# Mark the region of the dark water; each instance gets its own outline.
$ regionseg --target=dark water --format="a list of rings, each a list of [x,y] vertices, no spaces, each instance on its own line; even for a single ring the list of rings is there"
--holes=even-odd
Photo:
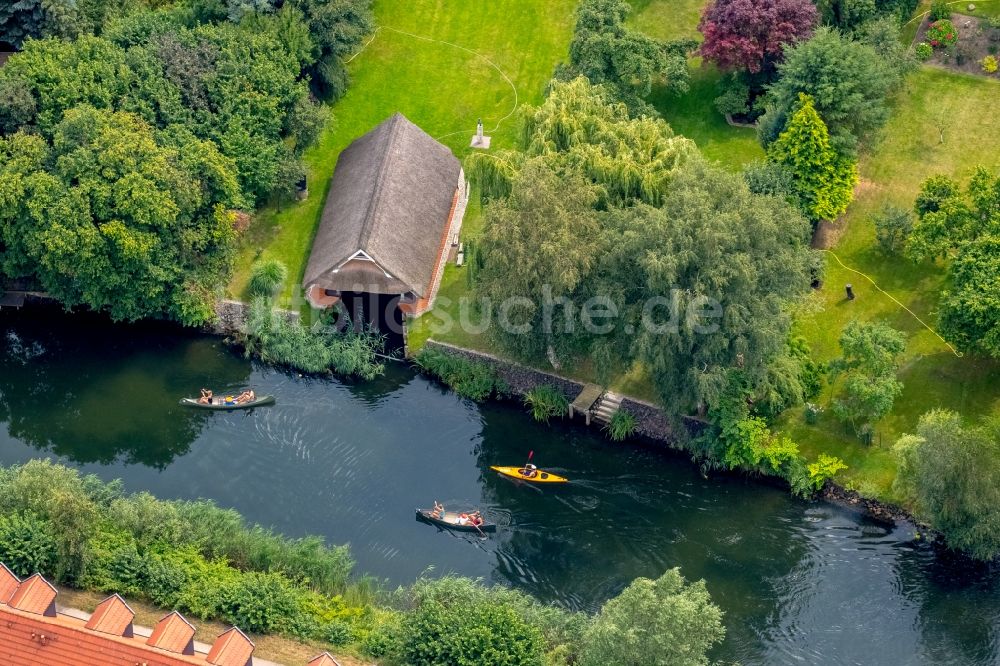
[[[780,490],[732,479],[704,480],[686,460],[639,448],[615,446],[583,427],[539,427],[517,408],[501,405],[476,406],[399,366],[372,384],[305,378],[247,362],[214,339],[155,325],[113,327],[96,318],[38,310],[0,316],[0,461],[4,465],[48,455],[108,479],[121,477],[130,490],[146,489],[163,498],[210,498],[289,535],[322,534],[334,543],[350,542],[360,570],[403,584],[428,571],[450,571],[518,587],[565,606],[593,610],[637,576],[654,577],[677,565],[689,579],[705,578],[714,600],[724,609],[728,639],[714,657],[749,664],[996,664],[1000,658],[1000,575],[940,559],[929,547],[911,542],[908,528],[891,531],[838,508],[793,500]],[[414,521],[413,510],[436,499],[450,508],[482,506],[502,527],[489,541],[458,537]],[[246,385],[278,396],[278,405],[248,413],[209,414],[179,407],[175,400],[205,385],[234,391]],[[488,470],[490,464],[519,464],[532,449],[537,463],[574,479],[570,486],[540,490],[506,481]]]

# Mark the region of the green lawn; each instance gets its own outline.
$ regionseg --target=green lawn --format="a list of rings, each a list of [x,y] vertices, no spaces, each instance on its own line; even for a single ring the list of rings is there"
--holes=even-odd
[[[691,73],[690,90],[682,96],[669,95],[662,90],[655,90],[650,101],[669,123],[676,133],[693,139],[704,156],[729,169],[738,170],[749,161],[764,158],[765,154],[759,143],[755,130],[751,128],[740,128],[730,126],[716,108],[714,102],[719,93],[717,89],[720,74],[712,65],[702,66],[700,58],[694,58],[688,63]]]
[[[310,197],[304,202],[261,210],[243,242],[237,268],[229,290],[232,295],[243,296],[251,265],[257,256],[273,256],[287,264],[290,277],[284,297],[295,297],[323,205],[327,186],[340,150],[397,110],[451,148],[459,158],[464,157],[480,116],[496,148],[512,147],[517,135],[517,113],[506,118],[516,105],[539,103],[556,64],[566,57],[574,19],[575,0],[507,0],[502,3],[443,2],[436,0],[375,0],[376,23],[383,28],[349,66],[353,80],[346,95],[332,107],[332,116],[317,142],[304,156],[309,171]],[[458,47],[472,50],[494,62],[513,83],[517,93],[502,75],[483,59]]]
[[[882,140],[861,163],[862,181],[858,196],[847,213],[845,233],[834,250],[843,263],[870,276],[883,288],[933,327],[939,292],[945,275],[942,267],[928,264],[916,265],[897,257],[885,257],[877,248],[870,216],[886,201],[910,209],[921,182],[933,174],[947,174],[965,181],[973,167],[980,164],[1000,170],[1000,134],[990,111],[1000,99],[1000,82],[925,67],[911,76],[896,103]],[[823,450],[841,455],[851,466],[841,478],[870,493],[887,495],[895,470],[889,449],[900,433],[912,431],[921,413],[936,407],[955,409],[971,420],[1000,408],[1000,362],[974,357],[957,358],[937,337],[861,277],[845,270],[830,258],[824,286],[816,298],[819,311],[800,318],[800,327],[818,356],[825,360],[837,357],[839,332],[851,319],[882,320],[907,333],[909,340],[900,377],[906,387],[893,412],[879,425],[873,447],[861,446],[827,411],[817,427],[804,425],[801,408],[786,415],[784,424],[805,451],[813,455]],[[943,145],[932,119],[940,108],[947,118]],[[844,284],[852,282],[859,297],[854,302],[844,299]],[[828,388],[818,401],[828,407],[833,391]]]
[[[706,157],[732,169],[738,169],[748,161],[763,158],[764,154],[753,129],[730,127],[715,107],[714,100],[718,95],[717,86],[721,74],[711,65],[702,67],[701,58],[692,58],[689,63],[691,74],[691,87],[688,93],[681,96],[668,95],[662,88],[653,92],[650,101],[677,133],[692,139]],[[670,40],[683,38],[702,39],[697,27],[706,0],[630,0],[634,11],[629,20],[631,26],[653,37]]]
[[[706,4],[706,0],[629,0],[633,10],[628,22],[631,27],[638,29],[655,38],[669,40],[688,38],[700,40],[700,34],[697,28],[703,8]]]

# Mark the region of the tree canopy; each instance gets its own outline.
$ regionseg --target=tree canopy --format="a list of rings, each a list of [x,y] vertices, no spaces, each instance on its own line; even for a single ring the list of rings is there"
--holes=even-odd
[[[775,64],[779,61],[786,46],[808,38],[817,24],[818,17],[815,5],[809,0],[715,0],[706,6],[698,27],[705,37],[700,49],[701,55],[724,70],[745,70],[753,74],[773,72]]]
[[[902,436],[893,447],[900,462],[894,487],[898,493],[915,502],[921,515],[929,519],[933,526],[943,533],[949,545],[982,560],[990,560],[1000,554],[1000,486],[995,482],[1000,475],[1000,419],[992,418],[975,427],[965,426],[957,413],[936,409],[920,417],[916,434]]]
[[[870,431],[873,425],[891,411],[894,401],[902,391],[902,384],[896,377],[899,357],[905,349],[906,340],[902,333],[882,323],[852,321],[843,330],[839,341],[843,355],[832,363],[832,369],[836,376],[843,376],[843,381],[840,392],[834,403],[834,411],[842,419],[849,422],[859,435]]]
[[[902,70],[867,44],[861,43],[828,28],[820,28],[810,40],[797,43],[785,50],[784,61],[778,65],[778,78],[768,89],[765,114],[760,119],[759,132],[763,143],[767,145],[774,141],[785,129],[789,119],[798,107],[800,94],[805,93],[813,99],[816,110],[829,129],[832,147],[840,154],[854,155],[860,142],[868,141],[884,124],[889,113],[885,98],[901,83]]]
[[[785,130],[769,147],[768,158],[787,169],[791,176],[793,190],[804,212],[813,220],[832,220],[845,211],[853,198],[853,189],[859,178],[856,164],[848,158],[840,156],[832,147],[826,125],[816,110],[811,97],[801,94],[798,108],[792,115]]]
[[[186,323],[199,323],[208,316],[211,291],[226,279],[235,242],[230,209],[245,208],[290,192],[305,170],[299,157],[323,126],[324,110],[311,97],[308,83],[344,88],[343,58],[371,26],[368,0],[303,0],[247,3],[236,0],[190,0],[148,10],[141,1],[112,6],[104,0],[82,0],[72,6],[90,22],[67,39],[29,39],[0,72],[0,136],[13,160],[0,168],[0,188],[10,206],[0,213],[3,269],[7,276],[33,278],[68,305],[81,304],[107,309],[118,320],[165,315]],[[44,4],[45,12],[56,10],[59,0]],[[322,71],[333,78],[319,81]]]
[[[615,100],[608,88],[591,84],[582,76],[568,82],[554,81],[547,99],[538,107],[525,107],[520,150],[501,151],[493,154],[475,153],[467,162],[470,173],[481,186],[484,197],[493,198],[509,195],[516,175],[528,158],[541,157],[558,171],[575,170],[597,187],[595,207],[604,208],[610,205],[627,205],[639,201],[655,205],[661,204],[670,175],[689,157],[697,153],[693,142],[683,137],[676,136],[664,121],[644,116],[633,119],[625,105]]]
[[[963,350],[984,352],[1000,358],[1000,220],[1000,177],[980,166],[975,170],[966,187],[945,176],[936,176],[924,181],[915,203],[918,218],[907,239],[905,253],[913,260],[948,259],[948,278],[940,306],[940,328],[943,335]]]
[[[668,91],[682,94],[688,90],[689,74],[687,64],[687,54],[696,47],[695,41],[687,40],[665,42],[627,28],[625,21],[632,8],[626,0],[583,0],[577,11],[577,21],[570,49],[569,69],[562,78],[583,75],[596,84],[605,84],[615,89],[623,101],[636,110],[650,110],[642,99],[651,92],[654,82],[663,81]]]
[[[707,652],[725,636],[721,611],[711,600],[703,581],[688,584],[676,568],[667,571],[658,579],[637,578],[618,596],[606,603],[584,636],[581,666],[603,666],[607,664],[628,664],[632,666],[708,666]]]
[[[81,304],[108,311],[113,318],[134,320],[146,316],[168,316],[188,324],[199,323],[212,315],[212,290],[231,262],[234,233],[232,216],[226,212],[240,196],[233,162],[220,154],[214,143],[152,130],[138,115],[83,106],[68,110],[53,131],[51,144],[41,137],[20,132],[0,141],[0,261],[7,276],[36,278],[47,291],[67,305]]]

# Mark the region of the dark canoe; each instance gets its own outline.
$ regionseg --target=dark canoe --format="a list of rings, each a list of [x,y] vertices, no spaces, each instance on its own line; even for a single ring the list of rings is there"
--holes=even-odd
[[[478,533],[481,532],[487,533],[496,531],[496,524],[485,522],[477,527],[472,525],[460,525],[458,522],[459,514],[451,512],[445,512],[444,518],[436,518],[432,516],[430,510],[426,510],[416,509],[416,520],[428,523],[447,529],[457,531]]]
[[[229,410],[246,409],[275,403],[275,397],[270,395],[265,395],[259,397],[252,401],[238,404],[226,404],[222,398],[214,397],[211,402],[207,404],[199,402],[197,398],[184,398],[180,400],[180,404],[197,408],[212,410]]]

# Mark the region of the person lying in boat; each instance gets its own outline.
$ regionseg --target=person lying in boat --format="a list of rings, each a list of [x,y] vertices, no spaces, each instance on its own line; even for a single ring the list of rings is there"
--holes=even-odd
[[[433,509],[430,513],[430,516],[436,519],[442,519],[445,514],[445,510],[443,506],[435,500]]]
[[[528,463],[523,469],[519,470],[520,474],[528,478],[533,478],[538,475],[537,468],[534,464]]]
[[[243,404],[254,401],[256,398],[254,390],[249,390],[241,393],[236,399],[236,404]]]
[[[210,404],[212,400],[213,394],[211,390],[204,388],[200,390],[201,395],[198,401],[201,404]]]

